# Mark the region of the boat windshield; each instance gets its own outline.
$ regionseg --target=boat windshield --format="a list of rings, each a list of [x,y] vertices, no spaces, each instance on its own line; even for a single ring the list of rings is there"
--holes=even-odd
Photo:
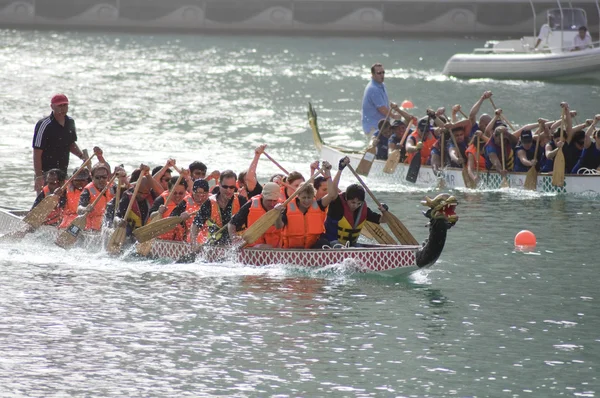
[[[587,26],[587,20],[585,11],[583,9],[575,8],[562,8],[562,19],[560,9],[556,8],[548,11],[548,24],[552,30],[577,31],[582,26]]]

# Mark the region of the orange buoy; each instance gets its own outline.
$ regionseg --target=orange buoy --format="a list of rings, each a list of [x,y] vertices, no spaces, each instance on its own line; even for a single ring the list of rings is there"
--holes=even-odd
[[[404,100],[401,104],[401,107],[405,109],[410,109],[414,108],[414,105],[412,101],[408,100]]]
[[[535,247],[537,243],[536,237],[535,234],[528,230],[521,230],[515,237],[514,242],[515,246],[526,247]]]

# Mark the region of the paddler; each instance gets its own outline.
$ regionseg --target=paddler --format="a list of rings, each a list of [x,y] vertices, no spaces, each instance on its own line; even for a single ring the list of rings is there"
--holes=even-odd
[[[78,172],[77,174],[78,169],[74,169],[74,174],[77,173],[71,182],[67,187],[65,191],[65,202],[63,210],[62,220],[59,226],[62,229],[67,228],[78,215],[77,211],[79,204],[80,196],[84,188],[91,180],[89,170],[86,168]]]
[[[282,212],[285,208],[279,203],[280,197],[280,189],[279,185],[273,182],[268,182],[263,187],[262,193],[249,200],[231,220],[228,226],[229,235],[233,237],[234,244],[244,242],[240,237],[236,236],[236,232],[241,231],[249,227],[260,219],[264,214],[275,208],[279,208]],[[249,246],[255,247],[272,248],[280,247],[281,234],[283,226],[282,217],[278,217],[276,221],[259,239]]]
[[[479,182],[479,172],[485,169],[485,165],[484,148],[487,142],[487,138],[485,138],[480,130],[477,130],[474,135],[471,142],[466,151],[467,161],[467,168],[470,178],[477,183]],[[477,158],[477,154],[479,154],[479,158]]]
[[[328,180],[328,195],[331,196],[325,223],[325,234],[331,245],[340,244],[354,246],[358,246],[357,241],[358,237],[365,222],[368,221],[378,224],[385,221],[381,219],[381,215],[372,211],[366,204],[365,199],[365,191],[363,187],[357,184],[353,184],[347,187],[346,191],[342,194],[338,194],[338,186],[342,170],[351,162],[347,156],[339,160],[338,171],[333,180]],[[386,210],[386,204],[381,204],[380,211]]]
[[[60,188],[65,183],[65,174],[61,169],[55,168],[47,171],[45,179],[47,184],[42,187],[32,206],[32,209],[36,207],[47,196],[54,194],[60,196],[59,204],[47,217],[43,224],[44,225],[51,225],[55,226],[60,224],[62,217],[62,208],[64,207],[66,198]]]
[[[97,163],[92,169],[92,182],[86,185],[80,195],[79,203],[77,213],[80,215],[87,213],[85,230],[90,231],[100,231],[102,227],[102,223],[106,206],[108,202],[112,199],[112,195],[108,190],[103,193],[103,198],[98,201],[93,209],[88,208],[95,200],[106,186],[110,177],[110,167],[104,163]]]
[[[405,163],[410,164],[413,158],[419,150],[421,154],[421,164],[424,165],[428,163],[432,148],[436,141],[436,138],[433,133],[433,129],[430,123],[430,118],[426,116],[420,119],[418,123],[417,130],[409,135],[406,141],[406,151],[408,155]]]
[[[191,231],[190,242],[196,242],[198,233],[206,227],[207,233],[212,234],[216,232],[229,222],[234,215],[238,213],[241,207],[246,204],[247,200],[235,193],[237,176],[232,170],[225,170],[220,175],[218,193],[209,197],[209,201],[202,205],[194,220]],[[229,242],[229,235],[227,231],[223,231],[219,236],[214,236],[212,242],[216,244],[223,244]]]
[[[156,212],[160,214],[159,218],[164,218],[177,215],[182,217],[184,221],[188,219],[189,214],[186,210],[187,202],[184,200],[187,194],[187,182],[184,178],[190,173],[186,170],[182,170],[183,179],[180,180],[178,184],[172,187],[173,193],[167,204],[165,202],[170,194],[170,191],[165,191],[158,197],[157,197],[149,211],[150,215]],[[164,240],[181,241],[184,239],[185,231],[185,224],[180,224],[171,230],[159,236],[158,238]]]
[[[210,189],[208,181],[201,178],[194,181],[192,190],[192,194],[185,197],[184,200],[186,203],[185,212],[190,213],[199,210],[203,203],[207,201],[210,195]],[[191,217],[186,220],[185,227],[185,241],[190,242],[192,224],[195,218]],[[197,233],[197,243],[204,243],[207,233]],[[180,215],[177,209],[171,214],[174,216]]]
[[[324,235],[324,222],[327,212],[327,207],[331,201],[331,195],[326,195],[319,199],[315,199],[315,190],[312,184],[302,183],[298,189],[298,194],[295,200],[289,203],[283,214],[282,219],[284,226],[281,237],[281,248],[321,248],[325,245],[329,245],[329,241]],[[323,164],[324,172],[324,177],[327,181],[331,178],[330,171],[332,166],[324,160]]]
[[[130,236],[135,229],[145,225],[149,217],[149,209],[153,206],[155,196],[153,187],[160,193],[161,187],[156,180],[149,176],[150,170],[147,165],[142,164],[139,169],[132,172],[132,179],[137,184],[141,184],[138,190],[136,197],[132,198],[135,187],[135,185],[123,193],[118,206],[116,221],[116,225],[119,225],[119,220],[124,218],[131,199],[135,201],[132,206],[127,218],[127,236]],[[137,179],[133,178],[137,176]]]

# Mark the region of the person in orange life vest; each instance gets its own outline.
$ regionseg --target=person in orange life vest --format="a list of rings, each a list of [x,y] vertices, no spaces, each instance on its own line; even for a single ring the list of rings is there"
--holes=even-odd
[[[328,196],[331,196],[325,223],[325,234],[331,245],[340,244],[348,244],[352,246],[358,246],[357,240],[363,226],[366,221],[374,222],[378,224],[382,222],[381,215],[374,212],[368,208],[365,202],[365,191],[362,186],[355,184],[349,185],[344,193],[338,195],[338,186],[342,171],[350,162],[349,157],[345,157],[340,160],[338,170],[333,180],[328,180]],[[387,206],[382,202],[380,210],[387,210]]]
[[[232,170],[227,170],[220,174],[218,193],[209,197],[209,201],[206,201],[201,207],[194,220],[191,230],[190,242],[196,242],[199,231],[206,226],[209,234],[213,234],[230,221],[231,219],[248,200],[235,193],[237,176]],[[214,236],[211,241],[217,244],[224,244],[229,242],[229,235],[226,229],[218,236]]]
[[[149,211],[153,204],[156,197],[155,192],[160,191],[161,188],[157,181],[149,175],[150,170],[148,166],[142,164],[139,169],[132,172],[131,179],[131,183],[141,184],[136,196],[134,199],[132,199],[133,193],[135,186],[124,192],[118,206],[117,213],[115,220],[117,225],[125,216],[130,201],[135,200],[127,217],[127,235],[131,237],[133,230],[147,224],[149,216]]]
[[[485,170],[485,165],[484,148],[487,143],[487,139],[479,129],[475,133],[473,138],[466,151],[467,161],[467,169],[470,176],[473,181],[477,184],[479,181],[479,173],[483,170]],[[476,159],[478,149],[477,148],[477,143],[479,143],[479,159]]]
[[[201,179],[194,180],[192,195],[188,195],[183,199],[186,203],[185,210],[188,214],[199,210],[204,202],[208,200],[210,193],[210,189],[207,180]],[[191,243],[191,229],[194,221],[194,217],[188,217],[185,223],[185,233],[184,240]],[[196,243],[204,243],[205,240],[208,234],[208,228],[203,228],[197,235]],[[179,209],[177,207],[172,214],[174,216],[178,216]]]
[[[431,165],[433,170],[436,175],[444,168],[448,167],[450,163],[447,144],[450,139],[450,132],[445,128],[436,127],[434,130],[434,135],[436,138],[435,142],[431,149],[429,164]],[[441,155],[442,151],[441,144],[441,136],[442,132],[444,135],[444,165],[441,164]]]
[[[257,181],[256,170],[260,157],[264,151],[267,146],[264,144],[259,146],[255,150],[254,157],[248,169],[239,173],[237,182],[238,190],[239,195],[249,199],[261,193],[262,191],[262,185]]]
[[[263,190],[261,194],[254,197],[241,207],[239,212],[232,218],[228,226],[229,236],[232,236],[232,243],[235,245],[243,243],[243,239],[235,233],[241,231],[249,227],[253,224],[269,211],[275,209],[279,209],[282,213],[285,209],[279,201],[281,193],[279,185],[273,182],[268,182],[263,186]],[[275,248],[280,246],[281,234],[283,226],[281,215],[272,226],[255,242],[247,246],[267,248]]]
[[[90,174],[88,169],[84,169],[77,173],[65,191],[66,201],[63,210],[62,220],[59,226],[62,229],[67,228],[76,217],[81,193],[83,189],[90,181]],[[79,169],[74,169],[75,174]]]
[[[97,163],[92,169],[92,182],[86,185],[80,195],[79,204],[77,212],[80,215],[88,213],[85,230],[90,230],[99,231],[102,227],[102,223],[106,206],[112,197],[108,190],[103,194],[103,198],[99,200],[95,207],[91,208],[91,204],[106,186],[110,177],[110,171],[108,166],[103,163]]]
[[[324,235],[324,222],[326,215],[327,207],[330,202],[330,196],[326,194],[323,198],[316,200],[314,186],[311,184],[304,183],[298,187],[299,193],[295,200],[289,203],[282,216],[282,220],[284,227],[281,236],[281,248],[321,248],[325,245],[329,245],[329,241]],[[328,162],[323,162],[324,172],[324,177],[329,179],[331,166]]]
[[[32,209],[36,207],[45,197],[54,194],[60,196],[59,203],[55,209],[49,214],[43,224],[46,225],[59,225],[62,218],[62,209],[64,208],[66,201],[66,197],[60,187],[65,183],[65,173],[60,169],[50,169],[46,174],[46,179],[47,184],[43,186],[40,192],[36,198],[32,206]]]
[[[293,194],[296,190],[305,180],[303,176],[300,172],[296,171],[292,171],[285,179],[284,177],[283,185],[281,189],[280,201],[282,202],[286,200],[289,196]]]
[[[187,183],[184,178],[177,185],[172,187],[173,193],[168,203],[164,203],[171,191],[165,191],[158,197],[157,197],[149,211],[150,215],[156,212],[160,214],[159,218],[164,218],[172,216],[181,216],[185,220],[189,219],[189,214],[186,210],[187,202],[184,200],[187,194]],[[185,229],[185,223],[182,223],[170,231],[169,231],[159,236],[158,238],[164,240],[182,241],[184,239]]]
[[[428,163],[431,151],[432,148],[437,138],[433,135],[433,129],[431,125],[431,119],[427,116],[420,119],[416,131],[415,131],[409,135],[406,141],[406,151],[408,155],[405,163],[410,164],[413,158],[419,150],[421,154],[421,164],[424,165]]]

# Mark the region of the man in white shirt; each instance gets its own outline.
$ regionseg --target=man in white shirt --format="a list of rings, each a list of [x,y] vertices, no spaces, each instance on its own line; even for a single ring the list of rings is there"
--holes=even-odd
[[[534,50],[537,49],[541,42],[544,41],[545,46],[548,42],[548,38],[552,32],[552,28],[556,28],[553,14],[549,14],[548,17],[548,23],[542,25],[535,45]]]
[[[584,50],[592,47],[592,39],[585,26],[580,26],[578,35],[574,37],[573,43],[573,47],[572,51]]]

